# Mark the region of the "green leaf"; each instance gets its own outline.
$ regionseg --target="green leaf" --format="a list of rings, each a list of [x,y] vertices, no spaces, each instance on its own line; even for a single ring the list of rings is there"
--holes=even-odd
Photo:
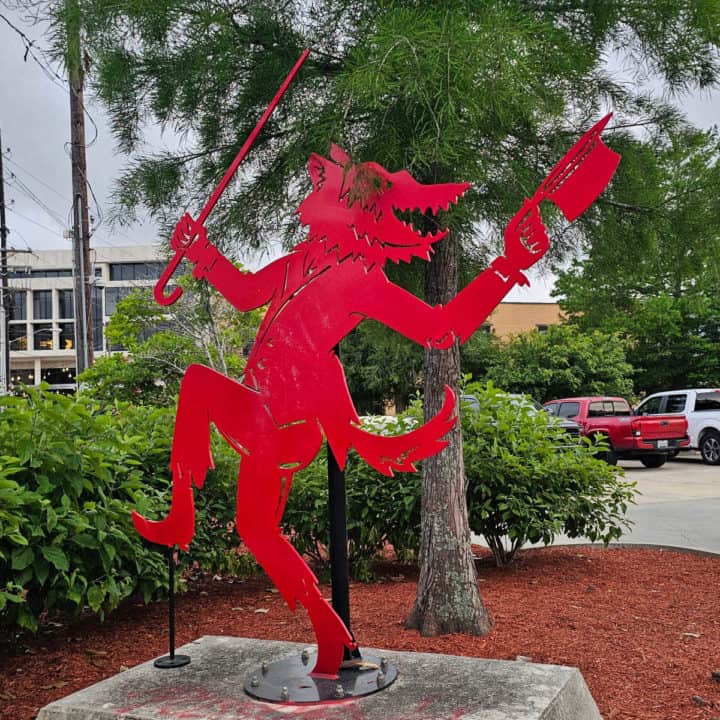
[[[16,548],[12,554],[12,561],[11,566],[13,570],[23,570],[29,566],[33,562],[34,556],[32,548],[28,547],[24,547],[20,548]]]
[[[41,586],[44,585],[47,578],[49,574],[50,567],[48,563],[42,558],[36,558],[33,564],[35,575],[37,581]]]
[[[56,546],[46,546],[41,549],[41,551],[44,557],[57,569],[63,571],[67,571],[69,568],[69,562],[67,557],[63,550]]]
[[[101,587],[97,585],[93,585],[88,588],[87,595],[88,603],[92,610],[96,612],[99,610],[103,603],[106,595],[105,590]]]
[[[47,527],[48,531],[52,531],[57,525],[58,519],[57,515],[54,509],[48,506],[46,511],[47,515]]]

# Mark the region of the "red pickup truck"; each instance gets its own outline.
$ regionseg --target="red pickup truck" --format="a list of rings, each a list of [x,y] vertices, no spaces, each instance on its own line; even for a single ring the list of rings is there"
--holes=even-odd
[[[610,464],[616,464],[618,459],[638,459],[648,468],[658,468],[665,463],[670,453],[689,445],[688,426],[685,416],[671,415],[635,416],[627,400],[617,397],[576,397],[549,401],[544,404],[544,409],[554,416],[570,418],[581,424],[581,434],[591,439],[603,434],[610,448],[599,456]]]

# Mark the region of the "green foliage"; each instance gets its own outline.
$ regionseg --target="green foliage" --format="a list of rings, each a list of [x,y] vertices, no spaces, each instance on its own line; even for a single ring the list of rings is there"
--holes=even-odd
[[[345,469],[347,506],[348,548],[351,577],[363,581],[372,579],[372,562],[388,543],[392,544],[399,559],[406,561],[414,558],[418,545],[420,517],[420,473],[399,473],[393,477],[384,476],[366,464],[355,452],[350,451]],[[329,525],[328,512],[328,483],[326,454],[320,453],[310,466],[296,474],[283,518],[283,524],[291,541],[299,552],[309,558],[323,570],[328,570]],[[371,419],[366,425],[373,432],[392,434],[409,431],[415,420],[399,417],[396,423],[384,424],[379,418],[374,424]]]
[[[136,435],[107,415],[95,415],[90,407],[67,398],[27,388],[25,397],[3,397],[0,419],[0,574],[8,583],[0,602],[0,623],[6,632],[17,626],[35,631],[41,611],[56,609],[74,613],[87,606],[102,615],[132,593],[139,592],[146,601],[162,593],[166,585],[164,557],[143,545],[133,528],[128,510],[137,503],[147,475],[156,469],[151,445],[158,418],[146,417],[145,432]],[[22,604],[12,598],[22,597]]]
[[[386,402],[392,402],[398,412],[404,410],[410,397],[415,394],[421,382],[423,365],[423,350],[405,338],[376,323],[364,322],[342,342],[341,353],[349,389],[360,413],[383,413]]]
[[[597,331],[583,332],[571,325],[550,325],[544,333],[533,330],[515,336],[499,349],[485,375],[486,379],[508,392],[528,394],[540,402],[555,398],[600,394],[617,395],[627,397],[632,394],[632,367],[626,360],[626,341],[617,334],[608,334]]]
[[[169,463],[174,411],[170,408],[118,404],[104,412],[90,402],[26,387],[24,397],[3,397],[0,409],[0,576],[5,584],[0,590],[0,628],[11,635],[15,628],[36,629],[39,615],[45,611],[62,611],[73,614],[87,606],[102,616],[131,594],[138,593],[147,601],[164,593],[168,582],[163,548],[146,544],[134,530],[129,512],[134,508],[153,519],[164,517],[169,505]],[[251,564],[236,557],[239,541],[233,527],[237,457],[224,441],[216,437],[214,441],[215,470],[210,473],[203,492],[197,494],[197,533],[190,552],[180,554],[184,564],[196,562],[210,570],[249,569]]]
[[[105,405],[111,405],[116,401],[153,405],[174,405],[186,368],[193,363],[202,363],[232,377],[241,375],[245,365],[244,351],[254,338],[263,316],[260,310],[238,314],[218,293],[188,276],[179,279],[185,293],[170,313],[164,312],[154,301],[150,290],[137,290],[119,302],[106,330],[108,342],[131,351],[130,355],[116,354],[100,358],[84,372],[80,380],[84,395]]]
[[[633,150],[624,158],[610,192],[602,226],[597,227],[598,241],[587,246],[587,257],[560,275],[556,286],[562,308],[571,315],[571,321],[581,329],[599,329],[626,337],[629,362],[636,368],[635,387],[642,392],[717,384],[720,380],[720,268],[720,205],[717,189],[720,179],[720,138],[716,130],[708,132],[689,131],[658,139],[639,150],[637,140],[623,140]]]
[[[119,185],[118,201],[125,218],[143,205],[164,221],[191,197],[208,196],[304,46],[314,49],[256,146],[244,168],[244,181],[228,189],[211,219],[211,237],[226,248],[268,246],[282,223],[291,237],[297,229],[289,213],[309,188],[304,169],[310,151],[325,152],[332,140],[344,143],[359,159],[374,159],[393,169],[407,167],[423,180],[466,179],[479,188],[453,216],[453,229],[464,228],[466,240],[478,231],[468,221],[480,218],[500,228],[581,127],[609,100],[625,125],[635,120],[669,126],[677,124],[679,113],[636,89],[644,84],[606,66],[607,47],[621,48],[626,64],[640,73],[651,71],[670,88],[710,87],[718,76],[719,11],[715,3],[664,2],[639,4],[630,0],[610,0],[600,3],[529,3],[515,0],[505,3],[419,3],[410,0],[307,3],[281,0],[244,4],[241,12],[224,2],[138,0],[131,3],[82,0],[83,44],[93,61],[88,70],[92,84],[107,107],[121,149],[136,154]],[[172,127],[189,140],[176,151],[142,155],[144,129],[153,122]],[[61,4],[46,1],[40,14],[52,20]],[[564,120],[571,113],[576,120],[570,133]]]
[[[546,413],[487,384],[470,383],[464,391],[478,398],[480,409],[463,408],[462,415],[465,465],[468,482],[468,511],[471,530],[484,536],[499,566],[508,565],[518,549],[528,542],[550,544],[559,533],[606,543],[621,536],[628,523],[624,516],[629,503],[633,502],[635,484],[622,480],[622,471],[594,458],[598,448],[587,443],[574,444]]]

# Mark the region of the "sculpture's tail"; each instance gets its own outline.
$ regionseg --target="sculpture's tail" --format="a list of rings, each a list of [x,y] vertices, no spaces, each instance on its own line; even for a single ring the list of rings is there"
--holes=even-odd
[[[457,419],[455,411],[456,399],[453,390],[446,386],[444,403],[439,412],[429,421],[413,431],[400,435],[390,437],[373,434],[353,426],[351,433],[351,444],[366,462],[383,474],[392,476],[394,471],[407,472],[417,470],[414,463],[439,452],[450,442],[442,439],[454,425]]]

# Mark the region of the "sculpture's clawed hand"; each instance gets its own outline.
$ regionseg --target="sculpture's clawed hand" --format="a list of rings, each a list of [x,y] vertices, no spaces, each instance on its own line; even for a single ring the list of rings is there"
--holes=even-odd
[[[199,249],[208,243],[206,231],[202,225],[198,225],[194,219],[186,212],[178,222],[173,232],[170,244],[175,251],[183,251],[188,259],[196,262],[197,258],[193,257],[193,248],[195,247]]]
[[[540,259],[549,250],[549,239],[538,208],[536,204],[526,200],[522,207],[506,227],[504,235],[505,243],[505,256],[516,269],[528,269]]]

